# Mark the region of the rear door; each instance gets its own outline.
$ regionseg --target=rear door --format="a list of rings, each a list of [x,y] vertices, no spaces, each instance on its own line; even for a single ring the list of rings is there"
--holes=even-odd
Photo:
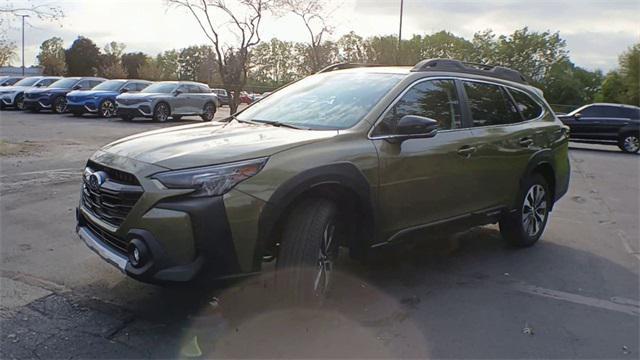
[[[458,154],[459,149],[464,148],[470,140],[471,130],[463,128],[458,89],[453,79],[428,80],[414,82],[385,112],[372,131],[371,138],[378,151],[380,164],[379,191],[381,228],[387,238],[403,230],[457,217],[468,212],[468,193],[473,180],[468,171],[466,158]],[[388,140],[395,135],[395,125],[404,115],[419,115],[437,120],[439,124],[438,134],[434,138],[411,139],[398,144]]]
[[[542,116],[542,107],[524,92],[514,90],[517,97],[522,99],[516,105],[508,89],[501,85],[483,81],[463,80],[462,85],[472,123],[473,141],[471,145],[473,151],[468,162],[469,169],[474,179],[471,195],[470,205],[475,211],[484,212],[498,210],[513,200],[514,194],[518,194],[520,177],[525,170],[529,159],[539,147],[536,145],[542,135],[543,127],[533,121],[524,120],[533,120]]]
[[[190,96],[188,87],[186,84],[182,84],[177,87],[177,89],[180,93],[177,95],[174,94],[169,98],[170,102],[171,110],[172,114],[181,115],[188,114],[190,113],[189,102],[189,96]]]

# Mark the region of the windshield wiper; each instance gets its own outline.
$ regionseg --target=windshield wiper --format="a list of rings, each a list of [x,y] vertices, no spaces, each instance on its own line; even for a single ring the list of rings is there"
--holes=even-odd
[[[294,129],[305,130],[310,130],[310,128],[308,127],[300,126],[287,123],[280,122],[278,121],[258,120],[253,120],[253,123],[260,123],[278,127],[285,127]]]

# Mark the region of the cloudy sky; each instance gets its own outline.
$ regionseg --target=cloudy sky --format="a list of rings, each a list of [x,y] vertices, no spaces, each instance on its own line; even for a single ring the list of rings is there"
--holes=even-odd
[[[616,67],[618,54],[640,39],[640,0],[608,1],[572,0],[559,1],[537,0],[520,1],[502,0],[450,1],[442,0],[405,0],[404,38],[416,33],[429,33],[445,30],[470,39],[474,32],[490,28],[499,34],[507,34],[526,25],[532,30],[542,31],[547,30],[558,31],[566,41],[572,60],[580,66],[590,69],[609,70]],[[113,40],[127,44],[127,51],[142,51],[153,55],[164,50],[206,43],[206,39],[189,13],[182,9],[168,7],[166,0],[30,0],[32,4],[58,4],[66,15],[59,23],[46,23],[31,18],[27,27],[25,56],[27,65],[33,64],[41,42],[53,36],[63,37],[67,48],[78,35],[90,37],[100,47]],[[330,0],[330,8],[335,9],[330,21],[335,28],[333,39],[352,30],[361,35],[397,34],[398,26],[399,0]],[[303,26],[294,18],[269,16],[264,22],[262,39],[276,37],[283,40],[308,41]],[[9,38],[20,45],[20,32],[17,22],[8,33]],[[234,38],[228,33],[227,37],[231,42]]]

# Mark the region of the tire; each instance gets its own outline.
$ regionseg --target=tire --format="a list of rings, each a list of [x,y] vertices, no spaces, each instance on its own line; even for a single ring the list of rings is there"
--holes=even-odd
[[[173,121],[180,121],[182,118],[182,116],[178,115],[173,115],[172,118]]]
[[[24,110],[24,95],[22,94],[18,94],[15,99],[14,101],[15,107],[19,110]]]
[[[116,108],[115,104],[112,100],[108,99],[104,99],[100,104],[99,109],[99,116],[105,118],[112,118],[116,113]]]
[[[53,103],[52,109],[54,113],[59,114],[64,113],[66,110],[66,98],[63,96],[58,96],[53,100],[52,105]]]
[[[539,174],[533,174],[525,183],[518,197],[518,205],[514,212],[503,215],[499,223],[500,227],[500,231],[504,239],[513,245],[520,247],[526,247],[531,246],[538,241],[545,229],[549,216],[549,209],[551,205],[551,193],[548,184],[544,177]]]
[[[206,103],[203,109],[203,113],[200,118],[204,121],[212,121],[215,115],[216,109],[215,104],[211,103]]]
[[[334,266],[334,260],[338,257],[339,245],[335,235],[337,207],[329,200],[312,198],[303,201],[292,210],[285,224],[282,239],[282,243],[276,265],[276,274],[277,288],[283,291],[294,304],[301,304],[322,302],[329,292],[331,285],[330,281]]]
[[[627,133],[620,136],[618,143],[619,148],[624,152],[629,153],[638,153],[640,150],[640,139],[639,134]]]
[[[169,118],[171,116],[169,106],[165,103],[160,103],[155,106],[153,114],[153,120],[157,122],[166,122]]]

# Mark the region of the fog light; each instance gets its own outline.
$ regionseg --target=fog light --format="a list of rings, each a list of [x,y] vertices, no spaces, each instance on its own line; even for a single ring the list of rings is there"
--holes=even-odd
[[[147,261],[148,261],[149,253],[147,248],[143,241],[138,239],[133,239],[128,246],[128,259],[133,267],[139,267],[144,266]]]

